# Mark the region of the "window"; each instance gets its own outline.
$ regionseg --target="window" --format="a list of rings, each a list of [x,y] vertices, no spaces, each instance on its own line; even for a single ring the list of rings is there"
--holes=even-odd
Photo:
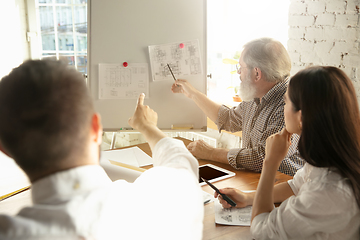
[[[288,35],[288,10],[290,1],[286,0],[271,1],[265,0],[242,1],[236,0],[207,0],[208,18],[207,62],[208,72],[212,76],[208,80],[208,95],[212,100],[229,105],[235,105],[232,99],[235,87],[240,85],[239,76],[235,72],[236,68],[234,64],[225,64],[223,59],[237,59],[244,44],[253,39],[266,36],[275,38],[286,46]],[[30,31],[27,36],[31,38],[31,58],[39,58],[54,57],[67,60],[69,64],[73,65],[81,72],[87,75],[87,0],[27,0]]]
[[[207,15],[208,17],[207,22],[208,26],[207,33],[207,61],[208,73],[212,75],[208,80],[208,96],[214,101],[232,106],[238,103],[233,102],[234,88],[240,85],[239,75],[235,72],[237,68],[235,64],[224,63],[224,59],[233,59],[238,61],[240,51],[245,43],[253,39],[263,37],[270,37],[279,40],[286,48],[288,36],[288,12],[290,1],[286,0],[271,1],[265,0],[239,1],[240,0],[208,0],[207,3],[208,10]]]
[[[87,0],[28,0],[29,23],[30,27],[29,28],[36,32],[37,38],[32,34],[30,35],[32,43],[31,44],[32,58],[39,58],[56,57],[56,59],[66,60],[69,65],[73,65],[77,69],[84,74],[87,74]]]

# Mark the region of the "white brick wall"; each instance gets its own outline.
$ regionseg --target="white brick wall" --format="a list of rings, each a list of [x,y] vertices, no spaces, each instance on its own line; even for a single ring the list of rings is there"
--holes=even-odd
[[[360,106],[360,28],[359,15],[360,9],[360,0],[290,0],[291,2],[289,9],[289,32],[288,49],[292,62],[292,75],[298,71],[308,66],[315,65],[327,65],[339,67],[352,79],[357,93],[359,104]]]

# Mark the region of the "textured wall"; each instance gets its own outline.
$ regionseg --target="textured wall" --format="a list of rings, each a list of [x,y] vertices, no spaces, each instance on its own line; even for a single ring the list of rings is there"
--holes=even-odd
[[[291,0],[289,11],[289,32],[288,49],[292,62],[292,74],[294,74],[299,70],[312,65],[328,65],[338,67],[345,71],[352,80],[356,89],[359,103],[360,103],[360,45],[359,14],[360,0],[297,0]]]

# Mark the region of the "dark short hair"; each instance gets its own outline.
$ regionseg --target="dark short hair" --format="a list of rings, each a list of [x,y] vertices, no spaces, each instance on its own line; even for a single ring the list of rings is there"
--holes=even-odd
[[[301,156],[310,164],[317,167],[335,168],[341,173],[343,177],[349,179],[359,206],[360,205],[360,116],[358,102],[352,82],[343,71],[335,67],[321,67],[317,66],[308,68],[299,72],[290,79],[288,90],[289,98],[293,104],[295,111],[301,110],[302,116],[302,133],[298,145]]]
[[[91,117],[94,112],[92,100],[82,74],[60,61],[46,60],[28,60],[13,70],[0,81],[0,140],[3,147],[26,173],[53,170],[62,165],[64,161],[73,161],[69,157],[84,150],[85,140],[89,133],[88,130],[91,123]]]

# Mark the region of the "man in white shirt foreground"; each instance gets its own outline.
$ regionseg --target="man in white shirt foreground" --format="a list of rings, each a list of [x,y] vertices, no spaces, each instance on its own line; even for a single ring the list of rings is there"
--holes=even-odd
[[[102,131],[100,117],[94,110],[93,103],[81,74],[60,61],[36,61],[25,62],[0,81],[0,149],[15,160],[28,176],[32,184],[31,188],[33,205],[22,209],[16,216],[0,215],[0,239],[202,239],[203,206],[201,190],[198,183],[198,162],[188,151],[182,142],[166,137],[157,127],[157,114],[147,106],[143,106],[144,94],[139,96],[134,115],[129,120],[129,124],[144,135],[153,152],[154,168],[146,171],[133,184],[122,180],[112,182],[99,165],[99,156]]]

